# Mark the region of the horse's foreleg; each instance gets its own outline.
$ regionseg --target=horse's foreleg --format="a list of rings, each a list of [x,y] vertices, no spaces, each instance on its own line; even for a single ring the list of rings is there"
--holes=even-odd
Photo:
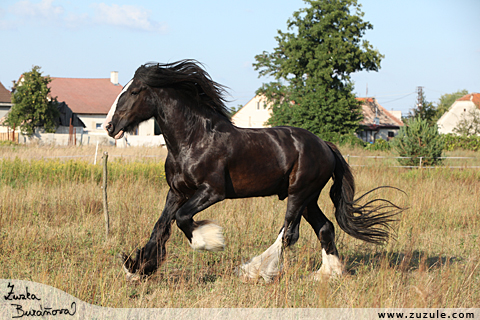
[[[150,238],[146,245],[142,248],[137,250],[135,258],[133,258],[124,254],[120,257],[122,259],[124,271],[126,272],[127,280],[133,281],[138,280],[143,276],[152,274],[157,270],[166,258],[166,243],[170,236],[171,232],[171,225],[177,211],[181,203],[177,196],[171,191],[169,191],[164,209],[161,216],[155,225]]]
[[[215,203],[224,199],[224,197],[221,192],[216,191],[212,188],[208,186],[201,186],[195,193],[185,204],[180,207],[176,214],[176,218],[177,226],[182,230],[189,241],[191,246],[195,250],[222,251],[225,247],[222,228],[214,223],[206,220],[202,221],[194,221],[193,216],[197,213],[207,208]]]

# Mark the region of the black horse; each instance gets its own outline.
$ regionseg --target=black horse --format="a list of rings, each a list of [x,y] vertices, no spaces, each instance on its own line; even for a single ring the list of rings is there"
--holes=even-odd
[[[354,198],[355,191],[354,178],[348,165],[336,146],[303,129],[290,127],[278,127],[259,129],[238,128],[230,121],[223,96],[225,92],[224,87],[213,81],[197,61],[183,60],[175,63],[143,65],[137,69],[134,76],[117,98],[105,123],[109,135],[118,139],[144,121],[154,117],[161,128],[168,150],[165,168],[167,182],[170,188],[164,209],[154,228],[148,243],[137,251],[135,258],[123,254],[123,265],[129,279],[133,280],[156,271],[165,259],[166,253],[165,245],[170,235],[173,220],[183,232],[194,249],[215,251],[224,250],[222,228],[209,221],[193,221],[195,214],[224,199],[228,199],[277,195],[281,201],[288,197],[288,201],[284,224],[274,244],[262,254],[240,267],[239,271],[242,276],[248,278],[262,277],[269,282],[279,271],[279,259],[283,249],[295,243],[299,237],[299,226],[302,216],[312,226],[322,246],[322,267],[313,274],[315,278],[343,273],[334,239],[334,226],[325,216],[317,204],[320,193],[331,177],[334,182],[329,193],[335,207],[335,217],[340,228],[353,237],[372,243],[383,243],[388,237],[389,224],[402,209],[386,200],[376,199],[362,206]]]

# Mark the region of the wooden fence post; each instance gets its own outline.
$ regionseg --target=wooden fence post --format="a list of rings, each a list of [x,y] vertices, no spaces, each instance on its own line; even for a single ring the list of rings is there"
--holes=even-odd
[[[107,175],[108,171],[107,170],[108,152],[104,151],[102,159],[103,159],[103,187],[102,185],[103,193],[103,206],[104,210],[105,222],[106,240],[108,239],[109,231],[109,214],[108,210],[107,193]]]

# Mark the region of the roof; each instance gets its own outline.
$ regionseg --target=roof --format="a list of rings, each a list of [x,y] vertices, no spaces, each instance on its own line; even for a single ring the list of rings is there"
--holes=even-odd
[[[399,127],[404,125],[402,121],[393,115],[380,105],[375,98],[357,98],[357,100],[362,101],[362,109],[363,119],[360,123],[360,125],[369,126],[375,126],[374,118],[377,116],[379,120],[379,127]]]
[[[472,94],[468,94],[456,100],[457,101],[472,101],[479,109],[480,107],[480,93],[470,93]]]
[[[11,95],[10,91],[5,88],[1,82],[0,83],[0,103],[11,103]]]
[[[58,102],[65,102],[74,113],[81,114],[93,114],[106,115],[110,109],[115,100],[122,90],[123,86],[113,84],[109,78],[90,79],[78,78],[59,78],[51,77],[52,81],[48,84],[51,90],[50,95],[53,97],[57,97]]]

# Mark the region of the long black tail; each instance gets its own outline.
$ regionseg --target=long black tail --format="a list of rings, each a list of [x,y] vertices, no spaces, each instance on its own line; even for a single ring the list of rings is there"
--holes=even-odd
[[[334,182],[330,192],[330,197],[334,204],[335,208],[335,217],[340,228],[348,234],[358,239],[377,244],[381,244],[387,241],[391,229],[390,223],[396,220],[395,216],[404,210],[404,209],[385,199],[374,199],[367,202],[363,205],[359,205],[360,201],[373,192],[382,188],[392,188],[404,192],[397,188],[388,186],[383,186],[375,188],[367,192],[358,198],[354,200],[355,190],[354,178],[349,165],[344,159],[340,152],[334,144],[327,142],[335,157],[336,161],[335,169],[333,175]]]

